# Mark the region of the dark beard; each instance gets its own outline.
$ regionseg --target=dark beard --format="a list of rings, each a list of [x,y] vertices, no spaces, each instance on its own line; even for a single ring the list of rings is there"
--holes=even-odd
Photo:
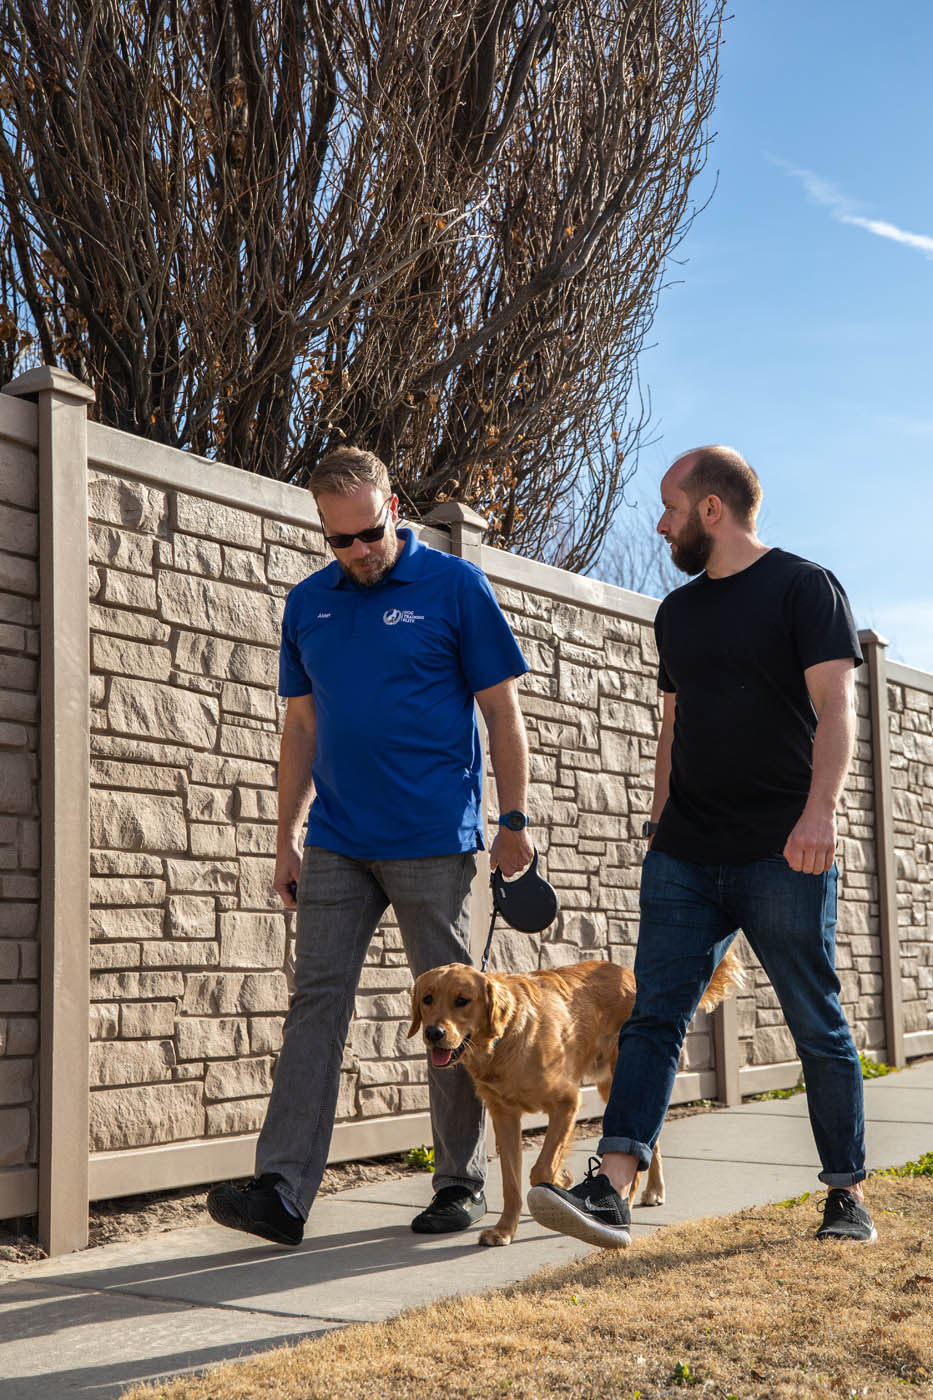
[[[699,574],[705,569],[712,551],[713,541],[704,529],[700,520],[698,508],[694,507],[689,516],[679,540],[671,546],[672,561],[679,570],[691,576]]]

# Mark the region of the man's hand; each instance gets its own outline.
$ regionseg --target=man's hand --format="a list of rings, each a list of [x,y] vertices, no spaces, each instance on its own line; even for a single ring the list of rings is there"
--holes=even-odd
[[[491,869],[500,868],[504,877],[511,877],[528,866],[532,861],[534,854],[534,846],[526,830],[516,831],[500,827],[493,841],[489,855]]]
[[[836,840],[836,824],[834,812],[819,814],[806,808],[788,837],[783,852],[784,858],[793,870],[808,874],[821,874],[830,869],[835,858]]]
[[[277,855],[273,884],[276,891],[287,908],[293,909],[297,907],[296,893],[302,858],[301,852],[296,845],[285,849]]]

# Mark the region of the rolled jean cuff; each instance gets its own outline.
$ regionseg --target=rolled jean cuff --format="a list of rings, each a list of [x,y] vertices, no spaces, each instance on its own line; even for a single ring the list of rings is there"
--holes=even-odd
[[[448,1175],[436,1174],[432,1179],[432,1190],[436,1193],[443,1189],[451,1187],[463,1188],[475,1194],[483,1193],[485,1189],[485,1180],[463,1177],[456,1177]]]
[[[282,1200],[296,1212],[301,1220],[306,1223],[309,1216],[308,1208],[293,1189],[283,1179],[275,1184],[275,1190]]]
[[[599,1142],[597,1148],[597,1154],[601,1156],[608,1152],[621,1153],[633,1156],[638,1160],[640,1170],[646,1170],[650,1164],[652,1153],[651,1147],[632,1138],[620,1137],[603,1137]]]
[[[867,1173],[865,1169],[845,1173],[821,1171],[818,1175],[818,1179],[830,1188],[844,1188],[861,1182],[866,1179]]]

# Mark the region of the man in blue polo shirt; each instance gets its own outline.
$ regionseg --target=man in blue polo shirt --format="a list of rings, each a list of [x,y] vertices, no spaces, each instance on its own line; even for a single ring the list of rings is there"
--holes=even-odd
[[[392,904],[413,975],[449,961],[469,962],[469,897],[477,849],[482,849],[481,754],[474,699],[486,722],[502,817],[490,851],[491,864],[511,876],[529,863],[534,851],[526,829],[527,743],[515,682],[528,668],[483,573],[468,562],[419,544],[410,530],[397,530],[398,506],[384,464],[371,453],[343,447],[323,458],[309,480],[335,561],[295,586],[285,602],[280,661],[280,693],[287,698],[278,776],[279,816],[275,887],[286,906],[298,909],[295,985],[266,1119],[257,1146],[256,1177],[244,1187],[221,1185],[208,1193],[208,1210],[217,1222],[284,1244],[298,1245],[324,1170],[336,1109],[342,1056],[360,975],[371,938],[388,905]],[[437,1071],[427,1068],[435,1156],[434,1199],[411,1223],[415,1232],[435,1234],[465,1229],[484,1214],[485,1147],[483,1109],[462,1066]],[[299,842],[306,815],[307,831],[303,854]]]

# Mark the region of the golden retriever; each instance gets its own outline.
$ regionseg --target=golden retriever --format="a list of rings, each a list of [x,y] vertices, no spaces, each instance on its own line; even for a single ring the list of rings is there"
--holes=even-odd
[[[413,985],[410,1039],[420,1028],[432,1065],[439,1070],[462,1061],[491,1115],[502,1169],[504,1208],[498,1223],[480,1232],[480,1245],[508,1245],[514,1236],[522,1208],[521,1167],[521,1120],[524,1113],[543,1112],[549,1116],[545,1139],[529,1177],[532,1185],[550,1181],[568,1187],[573,1181],[563,1162],[581,1100],[580,1085],[593,1081],[606,1102],[618,1054],[618,1033],[634,1006],[635,980],[631,970],[603,961],[588,961],[528,974],[483,973],[464,964],[448,964],[421,974]],[[717,968],[699,1006],[711,1011],[741,979],[740,964],[731,949]],[[661,1159],[656,1145],[641,1203],[660,1204],[665,1196]]]

